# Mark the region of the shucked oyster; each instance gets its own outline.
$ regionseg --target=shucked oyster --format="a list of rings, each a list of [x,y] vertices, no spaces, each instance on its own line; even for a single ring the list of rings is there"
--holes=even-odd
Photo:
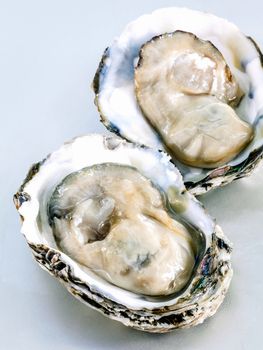
[[[200,12],[177,8],[169,8],[156,11],[149,15],[141,17],[128,25],[124,31],[105,52],[93,82],[97,105],[103,122],[110,129],[126,139],[168,151],[175,163],[182,173],[187,187],[195,194],[201,194],[214,187],[231,182],[233,179],[246,176],[262,156],[263,146],[262,130],[263,88],[263,71],[261,63],[261,53],[253,41],[245,36],[232,24],[223,19]]]
[[[171,151],[172,155],[185,164],[198,167],[211,168],[222,165],[236,156],[251,140],[253,133],[252,127],[240,119],[229,104],[236,105],[239,101],[239,88],[221,54],[210,42],[198,39],[195,35],[186,32],[179,31],[156,37],[142,47],[138,64],[135,70],[135,83],[138,102],[144,114],[150,122],[161,135],[164,143]]]
[[[170,157],[165,154],[132,144],[115,137],[91,135],[78,138],[66,144],[43,161],[33,166],[21,188],[15,196],[15,203],[23,220],[22,230],[37,261],[41,266],[59,279],[74,296],[106,315],[129,326],[151,332],[166,332],[176,328],[185,328],[199,323],[215,313],[222,301],[230,283],[232,272],[229,259],[231,250],[230,244],[219,227],[209,216],[199,202],[185,189],[180,173],[170,161]]]
[[[55,238],[60,249],[85,266],[89,267],[99,275],[110,282],[131,291],[148,295],[164,295],[173,293],[181,290],[189,279],[193,269],[195,261],[191,237],[188,231],[180,224],[171,218],[165,210],[162,196],[158,189],[154,188],[150,181],[133,168],[123,165],[108,163],[103,163],[80,170],[67,176],[58,186],[51,197],[49,203],[49,217]]]

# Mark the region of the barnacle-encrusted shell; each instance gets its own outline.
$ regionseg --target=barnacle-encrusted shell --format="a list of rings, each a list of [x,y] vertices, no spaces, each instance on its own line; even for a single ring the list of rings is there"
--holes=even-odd
[[[83,302],[107,316],[134,328],[150,332],[167,332],[176,328],[186,328],[197,324],[215,313],[222,301],[228,288],[232,274],[230,262],[231,246],[218,225],[211,219],[202,206],[191,194],[186,191],[180,174],[166,154],[125,142],[115,137],[109,137],[98,135],[90,135],[77,138],[67,143],[44,160],[32,167],[25,181],[14,198],[15,203],[23,222],[22,231],[37,261],[42,267],[60,280],[71,293]],[[143,176],[151,181],[155,187],[160,189],[164,195],[167,213],[185,226],[190,233],[196,246],[195,263],[192,274],[186,286],[181,290],[172,294],[155,297],[129,291],[112,284],[62,251],[58,246],[50,222],[47,208],[52,194],[59,183],[66,177],[85,168],[107,163],[115,166],[132,167]]]
[[[103,122],[107,128],[126,139],[144,144],[157,149],[169,149],[160,138],[163,134],[154,130],[155,124],[148,121],[143,114],[141,101],[136,100],[134,74],[139,58],[140,51],[147,42],[180,31],[191,33],[201,40],[211,42],[224,58],[228,68],[243,95],[237,104],[230,107],[225,104],[224,111],[234,107],[233,111],[244,123],[242,127],[247,135],[231,155],[213,165],[200,162],[197,166],[190,160],[177,158],[175,153],[173,160],[181,172],[187,188],[194,194],[201,194],[215,187],[227,184],[238,178],[248,176],[262,157],[263,147],[263,126],[262,122],[263,98],[263,80],[262,55],[258,47],[252,39],[242,34],[235,25],[225,20],[209,14],[182,8],[169,8],[158,10],[149,15],[142,16],[127,26],[123,32],[104,53],[93,82],[94,91],[96,95],[95,100]],[[238,132],[233,134],[233,138],[238,137]],[[215,169],[206,169],[217,165]]]

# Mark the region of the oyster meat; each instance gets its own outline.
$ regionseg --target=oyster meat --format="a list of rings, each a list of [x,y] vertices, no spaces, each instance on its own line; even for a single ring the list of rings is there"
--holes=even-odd
[[[86,304],[107,316],[134,328],[150,332],[166,332],[178,328],[186,328],[197,324],[215,313],[222,301],[228,288],[232,275],[230,260],[231,245],[220,228],[208,214],[200,203],[186,190],[180,174],[167,154],[133,144],[116,137],[96,135],[88,135],[70,141],[39,163],[33,166],[26,179],[14,198],[16,206],[23,220],[22,231],[37,261],[42,267],[60,280],[71,293]]]
[[[169,8],[158,10],[149,15],[141,17],[128,25],[123,32],[104,53],[93,82],[96,103],[103,122],[108,129],[129,140],[167,151],[183,175],[186,186],[193,194],[201,194],[212,188],[229,183],[235,179],[248,175],[262,157],[263,151],[262,125],[263,95],[263,80],[262,55],[254,41],[241,33],[235,25],[223,19],[209,14],[182,8]]]
[[[110,282],[134,292],[150,295],[165,295],[181,290],[189,279],[194,266],[194,254],[190,234],[181,224],[171,218],[165,210],[160,192],[145,178],[136,170],[130,167],[108,163],[105,163],[83,169],[66,177],[58,186],[52,196],[49,203],[49,217],[51,221],[55,238],[61,250],[68,254],[81,264],[88,267]]]
[[[144,114],[152,125],[160,134],[165,145],[178,160],[187,165],[206,168],[212,168],[220,166],[234,158],[251,140],[253,136],[253,129],[251,125],[241,120],[228,104],[237,104],[239,100],[239,90],[237,82],[233,77],[220,52],[208,41],[201,40],[191,33],[179,31],[156,37],[141,47],[139,62],[135,70],[135,83],[138,102]]]

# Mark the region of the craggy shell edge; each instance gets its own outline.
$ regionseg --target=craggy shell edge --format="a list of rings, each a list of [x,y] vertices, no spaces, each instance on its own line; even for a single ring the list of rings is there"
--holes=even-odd
[[[73,296],[85,304],[110,318],[121,322],[126,326],[132,327],[138,330],[154,333],[165,333],[180,328],[188,328],[200,324],[207,318],[213,316],[223,301],[231,280],[233,273],[229,261],[223,261],[218,264],[217,270],[212,277],[216,277],[210,282],[216,289],[216,278],[220,280],[220,287],[205,301],[204,305],[195,303],[187,307],[184,307],[177,310],[169,310],[167,307],[167,313],[162,310],[154,310],[154,314],[146,310],[137,311],[126,309],[123,305],[115,303],[99,294],[94,294],[91,289],[77,278],[74,275],[69,265],[64,262],[61,253],[42,244],[36,244],[28,242],[30,248],[36,261],[41,267],[59,280]],[[221,238],[217,236],[218,231],[222,237],[221,229],[217,225],[214,237],[214,243],[219,250],[224,250],[228,255],[231,251],[231,247]],[[205,292],[206,286],[201,284],[196,287],[198,293]],[[211,258],[209,254],[206,254],[205,258],[208,262]]]

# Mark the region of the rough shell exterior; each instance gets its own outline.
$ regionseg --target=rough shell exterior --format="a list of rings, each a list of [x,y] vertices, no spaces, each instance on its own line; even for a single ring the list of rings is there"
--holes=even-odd
[[[35,259],[41,267],[59,280],[67,289],[70,293],[85,304],[107,316],[124,324],[139,330],[156,333],[163,333],[171,331],[178,328],[188,328],[202,323],[206,318],[211,316],[215,313],[222,302],[228,289],[232,274],[229,262],[223,259],[220,255],[230,254],[231,248],[223,239],[218,237],[215,231],[213,246],[212,250],[207,252],[204,258],[204,262],[198,271],[200,276],[196,277],[195,286],[188,297],[181,299],[179,305],[175,305],[166,309],[144,310],[131,310],[120,304],[115,303],[101,295],[94,293],[90,287],[74,276],[69,266],[63,260],[60,253],[43,245],[35,245],[29,242],[29,246],[32,250]],[[196,302],[189,302],[192,298],[196,299]],[[220,257],[215,258],[216,253]]]

